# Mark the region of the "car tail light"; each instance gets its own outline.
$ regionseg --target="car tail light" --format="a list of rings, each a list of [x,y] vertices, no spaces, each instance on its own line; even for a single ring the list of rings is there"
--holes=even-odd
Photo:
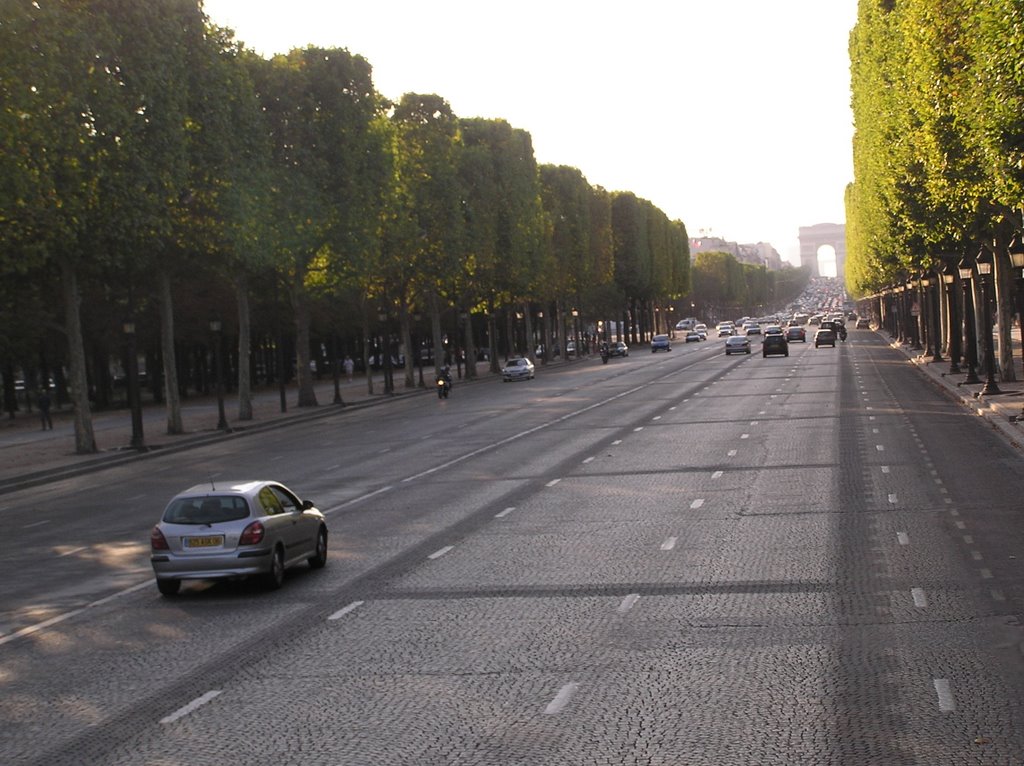
[[[164,536],[158,527],[154,526],[151,532],[151,548],[154,550],[169,550],[169,546]]]
[[[265,529],[261,522],[255,521],[247,526],[242,533],[239,540],[239,545],[253,545],[258,544],[263,540]]]

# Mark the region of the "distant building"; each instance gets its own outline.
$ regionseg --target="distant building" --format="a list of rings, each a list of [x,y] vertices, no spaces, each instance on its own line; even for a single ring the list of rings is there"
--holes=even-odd
[[[690,254],[693,261],[700,252],[724,252],[732,254],[736,259],[742,263],[757,265],[764,265],[771,270],[779,270],[783,264],[781,256],[771,244],[762,242],[751,244],[740,244],[728,241],[718,237],[699,237],[690,239]]]
[[[800,253],[801,265],[810,267],[812,276],[821,276],[821,270],[819,266],[819,254],[823,247],[829,247],[834,251],[836,276],[842,281],[845,271],[845,224],[822,223],[805,227],[799,227]]]

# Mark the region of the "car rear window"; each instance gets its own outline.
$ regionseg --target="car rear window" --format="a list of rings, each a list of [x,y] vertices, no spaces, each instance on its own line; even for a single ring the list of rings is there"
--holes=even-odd
[[[166,523],[187,524],[209,524],[243,519],[249,516],[249,508],[244,498],[239,496],[206,496],[208,497],[180,498],[173,501],[166,510],[163,519]]]

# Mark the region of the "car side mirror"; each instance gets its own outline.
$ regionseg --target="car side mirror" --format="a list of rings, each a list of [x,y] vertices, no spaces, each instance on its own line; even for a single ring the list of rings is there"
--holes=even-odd
[[[301,507],[303,511],[312,509],[316,506],[312,501],[308,500],[304,500]]]

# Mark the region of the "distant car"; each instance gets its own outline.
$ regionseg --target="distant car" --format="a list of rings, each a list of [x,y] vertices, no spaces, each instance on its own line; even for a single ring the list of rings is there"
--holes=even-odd
[[[535,366],[530,360],[524,357],[510,358],[505,364],[501,371],[503,382],[508,382],[516,380],[529,380],[535,378]]]
[[[708,330],[704,327],[698,326],[695,330],[699,336],[701,341],[707,340],[708,336]]]
[[[781,326],[777,325],[770,325],[765,328],[764,332],[765,336],[772,335],[783,335],[783,330]]]
[[[328,533],[325,517],[310,500],[303,501],[284,485],[273,481],[259,480],[240,482],[212,482],[195,486],[173,497],[151,532],[151,561],[160,593],[167,596],[178,594],[182,580],[240,578],[259,575],[270,588],[280,588],[287,568],[306,561],[313,570],[326,565]]]
[[[762,345],[762,353],[764,359],[771,355],[778,355],[789,356],[788,343],[785,337],[781,332],[775,333],[766,333]]]
[[[836,342],[836,332],[830,327],[825,327],[817,330],[815,334],[814,341],[815,348],[825,345],[835,348]]]
[[[802,326],[792,325],[786,329],[785,335],[787,342],[793,342],[795,341],[806,342],[806,329]]]
[[[736,334],[735,326],[731,323],[724,322],[717,325],[718,337],[728,337]]]
[[[627,358],[629,351],[627,344],[621,341],[617,342],[613,342],[609,344],[609,356],[613,357],[618,356]]]
[[[660,350],[671,351],[671,348],[669,336],[664,334],[660,334],[653,337],[651,343],[651,352],[654,353]]]
[[[743,325],[744,330],[747,335],[761,335],[761,330],[760,325],[755,322],[748,322]]]
[[[858,319],[857,319],[855,327],[857,329],[870,329],[870,323],[868,318],[863,317]]]
[[[749,338],[744,335],[736,335],[725,338],[725,354],[728,355],[735,353],[742,353],[751,354],[751,346]]]
[[[699,343],[702,339],[700,333],[696,330],[691,330],[686,333],[685,340],[686,343],[696,342]]]

